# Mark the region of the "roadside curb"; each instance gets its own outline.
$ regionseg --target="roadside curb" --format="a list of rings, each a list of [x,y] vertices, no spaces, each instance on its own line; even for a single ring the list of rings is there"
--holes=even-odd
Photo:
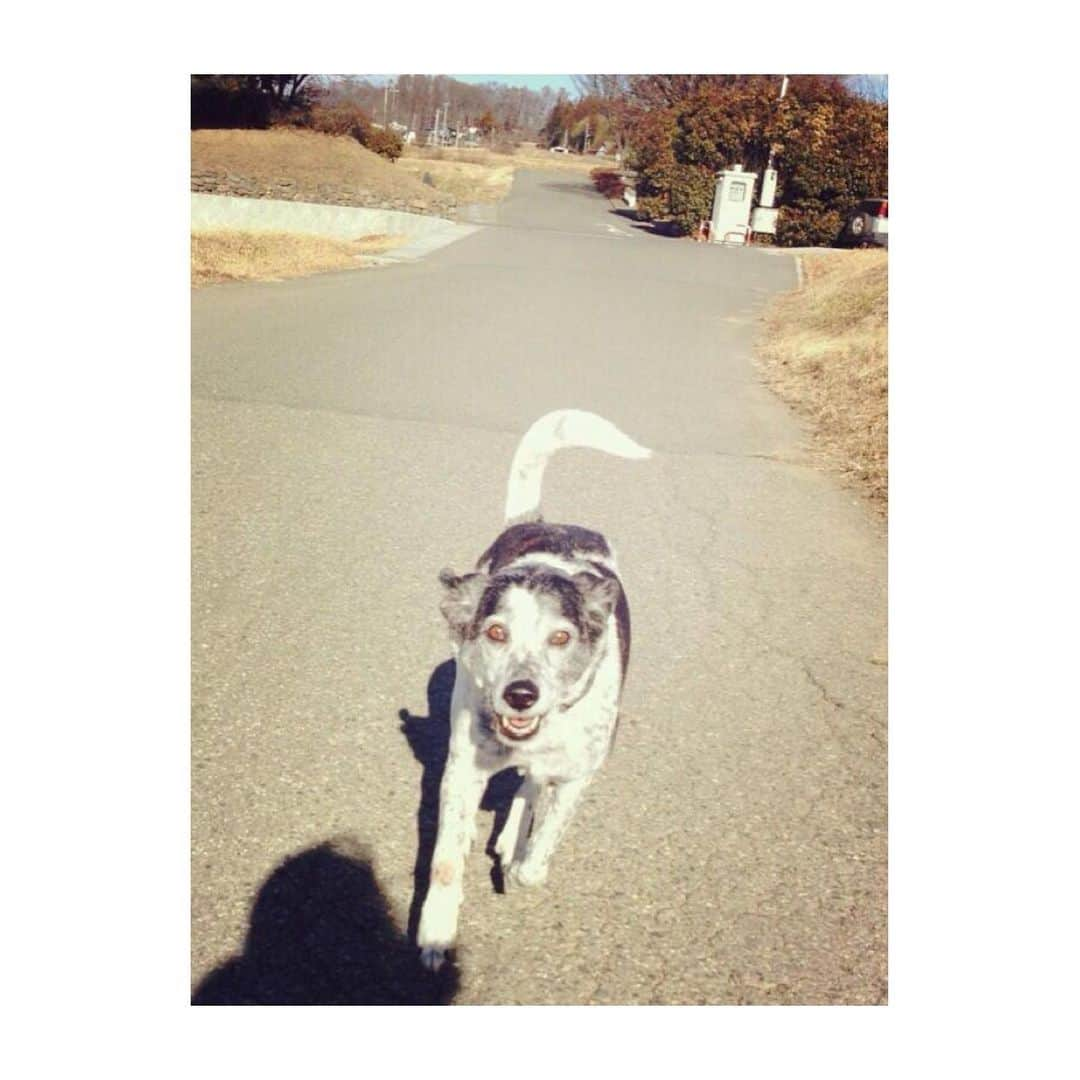
[[[409,240],[404,246],[374,259],[374,263],[412,261],[477,231],[482,226],[455,222],[444,218],[389,210],[205,194],[191,192],[191,230],[229,229],[256,232],[288,232],[324,236],[350,240],[369,235],[407,236]]]

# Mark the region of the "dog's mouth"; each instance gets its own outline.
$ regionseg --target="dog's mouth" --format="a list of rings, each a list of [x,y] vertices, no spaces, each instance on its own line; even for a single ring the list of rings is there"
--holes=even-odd
[[[542,717],[538,715],[532,716],[522,716],[507,714],[495,714],[495,722],[499,732],[507,738],[517,741],[527,739],[535,735],[539,728]]]

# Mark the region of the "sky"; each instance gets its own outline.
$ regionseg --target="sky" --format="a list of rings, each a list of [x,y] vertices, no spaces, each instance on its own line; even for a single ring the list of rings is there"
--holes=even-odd
[[[574,93],[574,87],[571,75],[553,75],[533,74],[511,75],[504,74],[466,75],[457,74],[450,77],[468,83],[500,82],[515,86],[524,86],[531,90],[537,91],[548,85],[556,90],[564,89],[569,93]]]

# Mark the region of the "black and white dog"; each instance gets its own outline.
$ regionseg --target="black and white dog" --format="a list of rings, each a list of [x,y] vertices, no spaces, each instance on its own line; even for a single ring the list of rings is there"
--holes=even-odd
[[[585,447],[639,460],[652,455],[605,419],[586,411],[564,410],[544,415],[524,436],[511,463],[504,531],[478,560],[476,572],[459,576],[446,569],[439,576],[446,591],[441,609],[449,625],[456,665],[448,758],[441,786],[439,820],[428,891],[416,935],[425,967],[437,971],[455,940],[463,888],[464,860],[475,834],[477,810],[489,776],[511,766],[525,775],[495,847],[506,879],[528,887],[546,881],[549,860],[585,789],[607,756],[614,734],[630,648],[629,608],[616,571],[614,554],[602,535],[577,526],[544,523],[539,512],[542,476],[549,458],[561,447]]]

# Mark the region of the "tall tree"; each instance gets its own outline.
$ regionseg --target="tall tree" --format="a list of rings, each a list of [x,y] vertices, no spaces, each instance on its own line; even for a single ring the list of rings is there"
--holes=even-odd
[[[279,107],[290,107],[298,103],[301,89],[310,76],[306,74],[281,74],[277,75],[262,75],[258,76],[261,87],[264,91],[268,92]]]

